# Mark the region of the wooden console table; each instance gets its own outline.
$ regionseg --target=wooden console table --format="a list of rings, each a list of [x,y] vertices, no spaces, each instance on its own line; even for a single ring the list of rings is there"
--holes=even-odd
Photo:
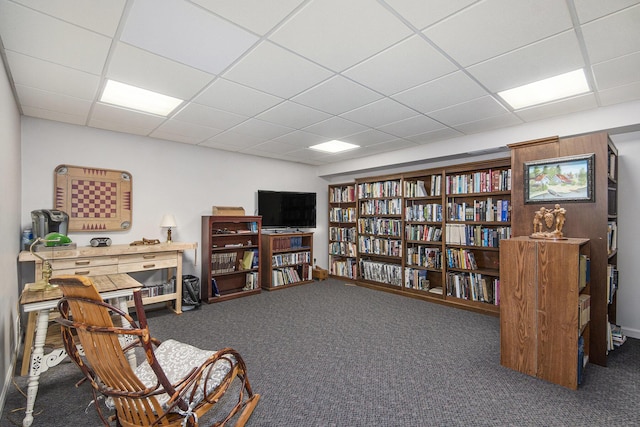
[[[54,349],[50,354],[44,355],[44,346],[48,327],[50,311],[56,307],[63,293],[57,289],[46,291],[30,291],[27,284],[21,295],[20,302],[25,312],[29,313],[29,319],[34,321],[28,324],[25,342],[25,354],[29,348],[28,367],[30,365],[27,394],[27,404],[22,427],[29,427],[33,421],[33,411],[38,390],[40,375],[61,362],[67,354],[64,348]],[[114,274],[91,277],[103,300],[112,299],[116,300],[120,309],[127,310],[127,298],[133,294],[134,290],[139,289],[142,285],[127,274]],[[135,364],[135,356],[132,352],[128,357],[131,364]],[[27,347],[27,339],[34,345],[31,353],[31,344]],[[23,358],[23,370],[26,365]]]

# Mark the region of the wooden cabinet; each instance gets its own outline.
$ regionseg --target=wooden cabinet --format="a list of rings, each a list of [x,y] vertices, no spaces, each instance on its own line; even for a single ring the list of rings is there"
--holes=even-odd
[[[353,280],[357,278],[356,219],[357,215],[356,207],[355,184],[336,184],[328,186],[329,200],[329,274],[333,277],[345,278]]]
[[[273,233],[263,233],[262,238],[263,253],[262,258],[263,267],[262,280],[264,290],[276,290],[312,282],[313,258],[313,232],[275,232]]]
[[[562,157],[593,154],[593,192],[596,198],[590,202],[559,202],[566,211],[566,221],[562,230],[565,237],[590,239],[591,267],[591,299],[590,362],[606,367],[610,340],[609,333],[609,322],[615,322],[615,291],[612,294],[608,272],[616,263],[617,251],[610,248],[611,228],[617,221],[617,150],[606,133],[595,133],[565,138],[556,137],[508,145],[511,149],[511,163],[514,175],[512,220],[513,236],[528,236],[533,232],[532,221],[534,214],[541,206],[550,207],[552,202],[544,203],[524,203],[524,194],[523,175],[525,162]]]
[[[178,279],[177,285],[168,291],[162,286],[162,293],[143,298],[143,304],[149,304],[165,302],[172,305],[172,309],[177,313],[181,313],[182,293],[181,279],[182,275],[182,255],[185,250],[197,248],[197,243],[172,242],[153,245],[114,245],[106,247],[81,247],[74,249],[58,248],[37,252],[41,256],[51,262],[54,276],[70,274],[75,275],[91,276],[124,273],[133,273],[164,269],[168,270],[167,279],[171,277],[174,271]],[[42,271],[42,262],[28,251],[22,251],[19,256],[19,261],[35,261],[35,277],[41,277]]]
[[[260,216],[202,216],[202,262],[201,299],[207,303],[218,302],[261,292],[260,274],[261,270],[260,256],[261,250],[261,231],[262,225]]]
[[[591,300],[587,271],[587,261],[590,256],[589,239],[539,240],[523,236],[501,241],[500,254],[501,284],[500,297],[501,365],[573,389],[578,387],[579,375],[589,357],[590,324],[588,307]]]

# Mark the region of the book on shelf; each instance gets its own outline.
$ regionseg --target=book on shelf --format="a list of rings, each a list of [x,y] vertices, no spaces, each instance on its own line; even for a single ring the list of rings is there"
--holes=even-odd
[[[251,269],[253,267],[254,263],[255,252],[251,250],[244,252],[243,257],[241,263],[242,269],[247,270]]]
[[[590,320],[590,306],[591,304],[590,299],[590,295],[586,294],[580,294],[578,300],[578,326],[580,331]]]
[[[579,258],[579,290],[584,289],[589,282],[590,278],[590,260],[585,254],[581,254]]]
[[[215,278],[212,278],[211,281],[212,290],[212,294],[216,297],[219,297],[220,295],[219,289],[218,288],[217,283]]]

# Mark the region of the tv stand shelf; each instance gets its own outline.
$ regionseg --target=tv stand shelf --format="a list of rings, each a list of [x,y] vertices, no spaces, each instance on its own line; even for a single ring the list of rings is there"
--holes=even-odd
[[[313,255],[312,251],[313,243],[313,232],[273,232],[262,234],[262,244],[263,248],[262,257],[263,270],[262,283],[265,290],[277,290],[313,282],[312,269]]]

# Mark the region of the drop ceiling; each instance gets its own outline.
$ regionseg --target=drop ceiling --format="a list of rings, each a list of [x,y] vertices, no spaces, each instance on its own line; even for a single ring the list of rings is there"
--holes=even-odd
[[[0,0],[0,48],[23,115],[311,165],[322,165],[367,156],[640,99],[640,1],[621,0],[376,0],[159,0]],[[590,93],[514,112],[499,96],[497,92],[580,68],[585,69],[591,89]],[[118,108],[98,101],[107,78],[186,100],[166,118]],[[320,153],[307,147],[333,139],[359,144],[362,148],[339,154]]]

